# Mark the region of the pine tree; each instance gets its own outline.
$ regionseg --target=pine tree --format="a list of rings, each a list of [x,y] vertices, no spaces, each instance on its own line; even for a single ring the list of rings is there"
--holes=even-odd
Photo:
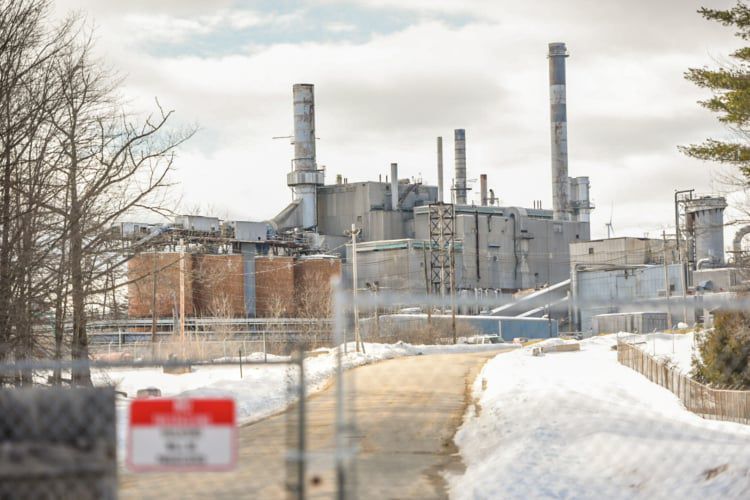
[[[716,69],[702,68],[691,68],[686,72],[685,77],[700,87],[710,90],[714,96],[698,103],[704,107],[717,114],[719,121],[726,125],[735,137],[731,140],[718,140],[709,138],[701,144],[679,147],[682,152],[692,157],[736,166],[742,175],[742,184],[750,183],[750,46],[740,48],[730,55],[732,62]],[[705,18],[735,29],[735,36],[745,41],[750,41],[750,7],[743,0],[739,0],[735,6],[727,10],[720,10],[701,8],[698,12]]]

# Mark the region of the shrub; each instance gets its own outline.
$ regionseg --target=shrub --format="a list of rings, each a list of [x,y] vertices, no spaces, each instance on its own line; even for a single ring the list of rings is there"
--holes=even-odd
[[[717,312],[715,316],[715,327],[713,331],[708,331],[701,334],[696,333],[696,345],[699,356],[694,355],[692,361],[692,375],[695,379],[705,383],[750,387],[750,313],[738,312]]]

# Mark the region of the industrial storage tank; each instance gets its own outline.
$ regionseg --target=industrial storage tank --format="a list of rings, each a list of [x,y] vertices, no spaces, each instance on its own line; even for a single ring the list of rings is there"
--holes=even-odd
[[[724,197],[705,196],[691,199],[685,201],[685,208],[687,227],[688,231],[693,237],[692,251],[696,269],[706,265],[715,266],[721,266],[724,262],[724,227],[723,214],[727,204]]]

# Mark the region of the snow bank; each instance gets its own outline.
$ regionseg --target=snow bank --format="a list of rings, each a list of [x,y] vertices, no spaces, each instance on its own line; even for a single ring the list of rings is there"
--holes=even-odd
[[[526,350],[503,354],[488,362],[472,387],[477,401],[470,409],[455,439],[467,468],[463,476],[449,476],[451,496],[458,499],[509,498],[750,498],[750,426],[705,420],[685,410],[676,396],[633,371],[618,364],[612,347],[616,336],[610,335],[583,340],[580,352],[552,353],[537,357],[525,355]],[[671,353],[671,335],[657,336],[657,355]],[[676,345],[690,345],[690,339],[682,338]]]

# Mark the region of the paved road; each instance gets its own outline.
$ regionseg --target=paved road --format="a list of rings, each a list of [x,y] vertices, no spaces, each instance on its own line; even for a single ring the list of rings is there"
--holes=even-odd
[[[442,354],[398,358],[361,367],[348,372],[345,381],[351,405],[349,415],[354,418],[356,427],[352,440],[358,450],[354,468],[349,472],[354,480],[358,498],[446,498],[445,484],[440,473],[444,471],[461,472],[463,466],[452,439],[469,401],[471,384],[485,362],[498,352]],[[295,475],[285,467],[286,450],[296,437],[296,414],[294,408],[284,413],[241,428],[240,437],[239,466],[234,472],[220,473],[124,475],[121,479],[120,498],[284,498],[284,482]],[[310,397],[307,402],[308,446],[313,456],[304,481],[309,498],[331,498],[335,490],[332,455],[336,388],[332,386]]]

